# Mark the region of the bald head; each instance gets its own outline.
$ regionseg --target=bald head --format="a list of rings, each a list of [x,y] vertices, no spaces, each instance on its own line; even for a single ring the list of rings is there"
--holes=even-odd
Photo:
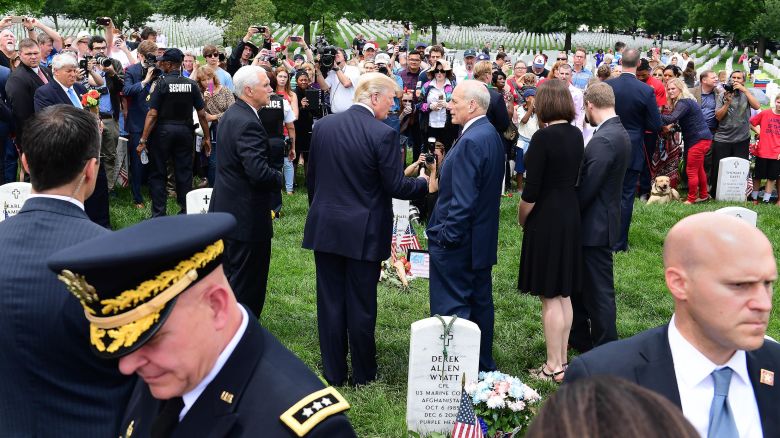
[[[712,259],[713,254],[717,253],[734,254],[744,254],[749,253],[774,258],[771,245],[766,236],[757,228],[744,221],[728,215],[712,212],[706,212],[689,216],[683,219],[671,228],[665,240],[663,253],[664,267],[679,266],[694,268]]]
[[[737,350],[750,351],[762,347],[772,305],[773,286],[777,278],[777,267],[771,244],[763,233],[755,227],[739,219],[719,213],[709,212],[688,216],[672,227],[664,243],[664,263],[666,284],[675,301],[675,325],[684,338],[715,364],[722,364],[728,361]]]

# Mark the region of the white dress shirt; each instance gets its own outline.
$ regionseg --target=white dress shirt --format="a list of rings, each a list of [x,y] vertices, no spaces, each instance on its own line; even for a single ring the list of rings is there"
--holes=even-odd
[[[229,343],[218,357],[216,362],[213,368],[199,384],[193,389],[182,396],[184,406],[179,414],[179,421],[181,421],[205,389],[213,380],[220,371],[234,350],[244,334],[248,325],[249,318],[247,313],[243,306],[238,305],[242,315],[242,321],[240,326]]]
[[[463,128],[461,132],[461,137],[471,125],[478,120],[484,117],[486,117],[485,115],[481,115],[469,120],[464,126],[463,124]]]
[[[717,365],[711,361],[686,340],[676,327],[674,315],[668,328],[668,336],[681,403],[683,414],[703,438],[707,438],[710,408],[714,394],[714,382],[711,373],[717,369],[729,367],[733,370],[728,393],[728,402],[741,438],[759,438],[763,436],[761,422],[753,388],[748,375],[745,350],[738,350],[724,365]]]
[[[571,124],[578,128],[582,131],[584,126],[584,120],[585,116],[584,109],[584,96],[583,91],[573,85],[569,82],[568,88],[573,100],[575,111],[575,117]]]
[[[369,110],[374,117],[375,117],[375,113],[373,109],[368,105],[360,102],[358,102],[354,104],[360,106],[361,106]]]

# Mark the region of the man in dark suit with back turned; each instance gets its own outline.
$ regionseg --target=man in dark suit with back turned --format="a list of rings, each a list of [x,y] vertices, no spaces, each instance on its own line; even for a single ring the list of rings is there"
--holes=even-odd
[[[675,403],[703,437],[780,437],[780,386],[774,379],[780,363],[780,344],[764,338],[770,316],[774,283],[777,279],[776,262],[770,242],[757,228],[739,219],[719,213],[710,212],[687,216],[671,228],[664,243],[663,254],[666,284],[674,300],[674,313],[669,324],[645,331],[631,338],[605,344],[573,360],[566,372],[566,383],[600,373],[619,376],[659,393]]]
[[[619,77],[605,82],[612,86],[615,96],[615,110],[631,140],[632,148],[631,158],[623,180],[621,207],[621,230],[618,241],[613,246],[613,251],[628,251],[628,234],[632,216],[634,200],[639,177],[646,159],[644,148],[644,131],[650,131],[657,134],[661,127],[661,120],[659,111],[656,103],[653,89],[636,78],[636,69],[640,60],[640,52],[635,49],[626,49],[622,56],[622,73]]]
[[[578,192],[582,220],[583,268],[583,289],[572,295],[573,321],[569,343],[582,353],[594,347],[617,339],[612,247],[617,240],[620,232],[620,216],[621,184],[631,156],[631,142],[615,111],[615,97],[611,87],[603,83],[596,83],[587,88],[584,98],[586,118],[596,129],[586,148],[580,172]]]
[[[273,235],[272,220],[270,214],[272,193],[281,189],[283,182],[282,173],[269,167],[270,149],[267,134],[258,116],[258,110],[269,104],[269,96],[272,91],[266,71],[257,66],[244,66],[237,71],[234,77],[235,92],[238,97],[235,104],[228,109],[219,122],[216,179],[209,211],[232,213],[239,225],[227,235],[225,253],[225,272],[239,301],[247,305],[256,317],[260,317],[265,299],[271,252],[271,240]]]
[[[393,223],[392,198],[415,199],[425,194],[428,187],[427,176],[414,179],[404,178],[401,160],[397,152],[398,133],[382,122],[392,106],[397,87],[394,81],[383,74],[371,73],[362,76],[354,97],[354,104],[346,111],[325,117],[314,126],[306,181],[311,205],[304,230],[303,247],[314,251],[317,280],[317,305],[319,338],[325,378],[332,385],[343,385],[347,380],[347,337],[352,357],[353,385],[366,384],[375,379],[377,371],[375,337],[377,306],[377,287],[381,261],[389,257]]]
[[[480,327],[481,337],[479,370],[496,370],[492,354],[494,315],[491,272],[497,261],[498,226],[501,186],[504,173],[504,149],[502,139],[485,116],[491,101],[487,88],[478,80],[464,80],[455,88],[449,106],[454,124],[462,125],[463,132],[453,145],[444,164],[439,181],[439,196],[430,218],[427,231],[430,255],[430,314],[455,315],[473,321]]]
[[[100,138],[97,119],[93,115],[66,105],[54,105],[32,115],[21,140],[22,163],[31,176],[32,194],[18,214],[0,223],[0,262],[4,268],[0,272],[0,333],[0,376],[0,428],[3,436],[16,437],[74,436],[99,438],[117,436],[121,417],[135,379],[118,373],[116,361],[102,361],[93,356],[88,346],[89,326],[84,319],[84,310],[46,265],[45,260],[53,252],[109,232],[91,222],[84,211],[83,201],[92,194],[96,184]]]
[[[53,74],[50,81],[36,90],[34,96],[34,107],[37,112],[51,105],[60,104],[71,105],[79,109],[83,109],[80,99],[87,89],[77,81],[79,73],[78,64],[75,57],[69,54],[59,54],[54,56],[52,63]],[[101,164],[97,177],[98,181],[93,193],[85,203],[85,209],[87,214],[93,222],[110,229],[110,222],[107,177],[104,168]]]

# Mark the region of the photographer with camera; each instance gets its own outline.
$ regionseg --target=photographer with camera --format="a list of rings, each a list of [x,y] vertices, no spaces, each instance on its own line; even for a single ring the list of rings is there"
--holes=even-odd
[[[414,177],[422,175],[427,175],[430,179],[428,193],[423,197],[417,199],[411,200],[411,204],[416,207],[419,213],[419,220],[426,223],[429,215],[436,203],[438,197],[439,185],[439,173],[436,171],[442,167],[446,152],[443,144],[432,137],[429,137],[425,147],[426,152],[420,154],[418,160],[407,166],[403,174],[408,177]]]
[[[101,17],[96,20],[97,24],[104,27],[106,46],[105,56],[109,57],[118,61],[122,69],[129,67],[137,62],[136,58],[130,50],[125,40],[125,36],[115,27],[111,18],[107,17]],[[116,71],[119,72],[118,68]]]
[[[157,45],[150,41],[142,41],[137,48],[137,55],[140,62],[129,67],[126,71],[125,83],[123,91],[128,107],[128,112],[125,124],[125,130],[129,133],[128,142],[128,164],[130,185],[134,203],[136,208],[141,209],[145,208],[144,202],[141,192],[141,184],[146,178],[148,158],[146,153],[139,156],[136,151],[144,126],[146,116],[149,110],[147,97],[150,92],[152,83],[156,80],[161,72],[155,65],[156,59]]]
[[[252,38],[263,30],[263,26],[257,26],[253,25],[248,28],[246,34],[238,42],[232,51],[230,56],[227,60],[227,72],[232,76],[240,67],[251,64],[253,59],[257,54],[259,49],[255,44],[251,42]]]
[[[359,69],[355,66],[347,65],[347,57],[344,49],[330,46],[324,48],[320,56],[319,67],[323,75],[317,75],[317,82],[323,91],[330,91],[330,105],[331,111],[333,114],[344,112],[352,106],[355,89],[360,73]]]
[[[718,128],[713,138],[712,149],[711,176],[717,181],[720,160],[729,157],[749,158],[750,124],[751,109],[760,109],[760,104],[753,94],[744,87],[745,75],[743,71],[736,70],[731,73],[728,83],[724,84],[724,92],[721,98],[717,99],[715,116],[718,121]],[[712,186],[711,195],[714,199],[716,193],[716,184]]]
[[[116,152],[119,133],[120,95],[124,86],[124,78],[125,74],[120,61],[107,57],[106,53],[108,48],[106,40],[100,36],[92,36],[88,45],[96,64],[95,70],[103,79],[106,85],[94,88],[100,92],[99,105],[99,115],[104,127],[102,135],[101,154],[101,165],[104,165],[108,181],[108,190],[112,191],[118,176],[116,166]]]

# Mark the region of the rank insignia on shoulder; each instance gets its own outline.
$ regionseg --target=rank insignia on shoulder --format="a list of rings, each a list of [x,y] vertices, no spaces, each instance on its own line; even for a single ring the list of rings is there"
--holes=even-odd
[[[297,434],[297,436],[302,437],[318,424],[330,416],[349,409],[350,405],[338,391],[331,387],[328,387],[311,394],[305,397],[290,408],[280,416],[281,421]]]

